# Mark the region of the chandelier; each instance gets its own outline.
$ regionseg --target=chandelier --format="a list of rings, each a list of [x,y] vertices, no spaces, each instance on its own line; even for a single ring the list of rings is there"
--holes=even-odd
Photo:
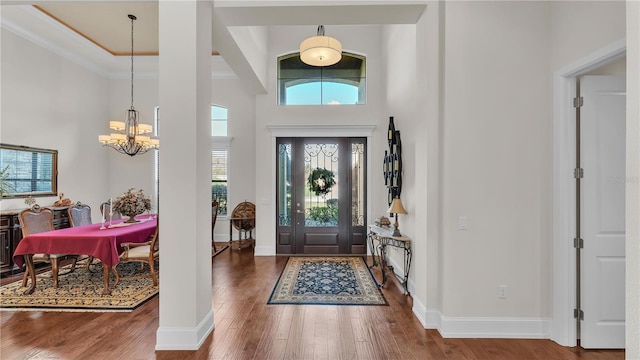
[[[134,95],[133,70],[133,58],[134,54],[133,41],[133,22],[137,19],[135,15],[127,15],[131,21],[131,107],[126,112],[125,122],[117,121],[109,121],[109,128],[115,131],[108,135],[99,135],[99,142],[106,146],[110,147],[123,154],[134,156],[138,154],[143,154],[150,150],[159,148],[159,140],[156,138],[151,138],[152,126],[147,124],[139,124],[139,112],[134,108],[133,93]]]
[[[301,60],[305,63],[312,66],[330,66],[340,61],[342,56],[342,45],[340,41],[332,37],[325,36],[324,25],[319,25],[317,29],[317,36],[308,38],[301,42],[299,49]]]

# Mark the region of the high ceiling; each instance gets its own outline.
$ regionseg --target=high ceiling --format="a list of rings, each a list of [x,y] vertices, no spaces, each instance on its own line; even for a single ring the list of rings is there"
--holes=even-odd
[[[158,0],[116,1],[29,1],[36,6],[24,5],[28,1],[6,0],[0,4],[0,26],[30,40],[64,57],[111,78],[127,78],[130,66],[131,36],[131,21],[127,14],[133,14],[138,18],[134,22],[134,44],[136,76],[140,77],[157,75],[159,49],[158,32],[159,4]],[[239,38],[240,30],[259,27],[267,34],[269,26],[286,25],[360,25],[383,24],[415,24],[426,8],[426,0],[347,0],[343,1],[325,0],[215,0],[214,4],[213,29],[214,55],[219,51],[219,56],[212,56],[212,76],[225,77],[240,75],[256,93],[265,91],[264,75],[256,72],[254,64],[265,61],[255,58],[255,49],[263,44],[251,43],[251,37]],[[264,51],[260,56],[268,56]]]
[[[127,15],[131,14],[137,17],[133,24],[134,28],[134,49],[136,55],[158,55],[158,3],[150,2],[132,4],[103,4],[81,3],[42,4],[35,7],[106,51],[113,55],[129,55],[131,51],[131,21]]]

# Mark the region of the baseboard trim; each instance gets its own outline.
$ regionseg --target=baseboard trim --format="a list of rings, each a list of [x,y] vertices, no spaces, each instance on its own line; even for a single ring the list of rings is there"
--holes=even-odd
[[[531,318],[471,318],[449,317],[440,316],[440,321],[441,325],[438,329],[443,338],[508,338],[531,339],[548,339],[550,335],[550,331],[551,319]]]
[[[159,327],[156,334],[157,337],[155,351],[179,350],[198,350],[208,336],[214,329],[214,315],[212,309],[199,324],[195,328],[177,327]]]
[[[276,255],[274,246],[256,246],[254,250],[254,256],[274,256]]]

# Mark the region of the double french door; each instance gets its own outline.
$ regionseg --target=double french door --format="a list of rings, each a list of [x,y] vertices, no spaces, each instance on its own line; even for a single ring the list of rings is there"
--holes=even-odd
[[[277,220],[276,253],[281,254],[366,254],[366,167],[366,138],[277,138]]]

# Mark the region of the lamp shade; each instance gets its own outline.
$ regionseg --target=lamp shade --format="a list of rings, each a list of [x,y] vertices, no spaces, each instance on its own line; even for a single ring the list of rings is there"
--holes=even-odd
[[[397,214],[408,214],[399,198],[394,198],[391,204],[391,205],[387,211],[388,213]]]
[[[340,61],[342,56],[342,46],[341,42],[334,38],[324,35],[324,28],[321,24],[318,28],[317,36],[308,38],[301,42],[299,49],[301,60],[305,63],[312,66],[330,66]]]

